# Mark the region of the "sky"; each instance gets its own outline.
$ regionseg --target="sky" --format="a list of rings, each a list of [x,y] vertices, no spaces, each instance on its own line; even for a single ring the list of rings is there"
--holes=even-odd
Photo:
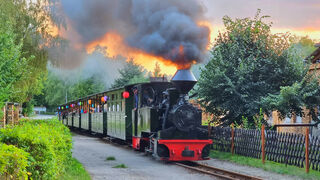
[[[199,0],[203,5],[206,12],[206,16],[212,24],[214,33],[212,34],[216,36],[219,30],[223,30],[222,18],[226,15],[232,18],[237,18],[254,17],[258,9],[262,9],[262,15],[267,15],[272,16],[268,19],[273,22],[272,30],[274,33],[283,32],[289,32],[296,35],[303,36],[308,35],[310,38],[315,39],[320,43],[320,0]]]
[[[203,5],[205,19],[210,23],[211,36],[210,40],[212,44],[219,31],[224,31],[224,24],[223,26],[222,18],[227,15],[233,19],[238,18],[254,17],[258,9],[261,9],[261,15],[266,15],[271,16],[267,20],[273,23],[271,30],[274,33],[283,33],[288,32],[294,35],[303,36],[308,36],[316,41],[320,43],[320,16],[318,15],[320,11],[320,0],[194,0],[199,2]],[[165,64],[156,58],[147,57],[148,61],[141,64],[148,70],[153,70],[156,61],[160,63],[160,66],[164,73],[173,74],[176,70],[176,66]],[[71,44],[74,44],[76,49],[79,49],[78,44],[79,44],[78,40],[81,39],[80,35],[73,26],[69,26],[67,31],[63,33],[69,37]],[[96,19],[101,24],[99,20],[102,20],[105,25],[106,20],[103,14],[109,12],[107,8],[102,8],[102,12],[98,18],[93,12],[93,19],[86,20],[85,22],[90,22],[87,26],[80,23],[81,27],[95,27],[90,25],[91,22],[96,22]],[[77,9],[73,1],[81,2],[77,0],[64,0],[70,4],[69,13],[73,14],[75,13],[75,17],[81,17],[86,13]],[[61,59],[74,67],[79,67],[74,65],[75,64],[80,64],[84,62],[73,56],[66,56],[66,59]],[[67,18],[67,24],[71,25],[71,21]],[[94,29],[87,32],[95,34]],[[84,6],[84,11],[91,9]],[[70,59],[76,59],[74,63],[71,62]],[[106,0],[97,1],[99,0],[93,0],[97,2],[102,2]],[[74,55],[74,51],[66,51],[69,52]],[[175,0],[180,1],[189,2],[184,0]],[[84,2],[89,2],[86,0],[81,0]],[[138,57],[134,59],[144,59]],[[189,7],[186,3],[185,7]],[[80,12],[80,15],[75,12]]]

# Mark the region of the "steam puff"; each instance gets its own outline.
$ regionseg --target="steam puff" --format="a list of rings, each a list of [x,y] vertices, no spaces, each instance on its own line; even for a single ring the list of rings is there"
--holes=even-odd
[[[126,43],[130,46],[161,57],[172,60],[175,64],[188,64],[195,60],[199,62],[203,60],[203,56],[209,42],[209,28],[197,25],[198,21],[204,20],[204,14],[202,6],[196,0],[179,0],[175,1],[169,0],[96,0],[92,1],[84,0],[62,0],[62,5],[66,15],[71,19],[77,32],[81,35],[83,44],[87,44],[101,37],[106,33],[111,32],[117,32],[124,38]],[[183,56],[178,50],[183,45]]]

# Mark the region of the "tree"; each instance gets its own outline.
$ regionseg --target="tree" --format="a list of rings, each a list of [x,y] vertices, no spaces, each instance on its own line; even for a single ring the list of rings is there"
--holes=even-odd
[[[0,21],[2,22],[0,25],[0,108],[4,107],[4,102],[8,101],[9,96],[13,89],[13,84],[21,78],[23,70],[23,67],[27,59],[21,57],[22,50],[22,45],[20,42],[17,46],[14,41],[15,39],[15,35],[12,29],[12,24],[0,13]]]
[[[242,124],[242,117],[247,117],[250,125],[254,126],[254,118],[259,112],[261,107],[265,107],[264,111],[272,108],[266,106],[264,98],[270,95],[279,94],[282,86],[290,86],[295,83],[300,81],[306,76],[308,65],[304,63],[301,54],[295,54],[290,47],[291,43],[289,34],[272,34],[270,29],[272,25],[263,21],[269,16],[260,16],[260,9],[254,19],[246,18],[233,20],[227,16],[222,18],[227,32],[220,33],[212,50],[212,58],[201,72],[197,90],[198,91],[201,105],[206,108],[206,111],[213,114],[218,117],[221,117],[220,122],[226,125],[233,123]]]
[[[146,77],[144,76],[145,72],[143,70],[142,66],[138,65],[139,64],[134,63],[133,59],[130,59],[127,63],[124,68],[119,70],[120,77],[114,81],[114,83],[112,86],[112,88],[116,88],[125,86],[125,85],[137,83],[146,82],[148,81]]]
[[[41,98],[37,98],[35,104],[37,104],[42,103],[46,105],[50,108],[54,109],[59,105],[65,103],[66,99],[66,93],[67,95],[67,100],[69,101],[78,99],[93,94],[104,91],[105,87],[103,83],[100,79],[96,78],[93,76],[86,79],[81,79],[76,82],[71,82],[65,81],[63,80],[52,72],[48,72],[48,79],[45,83],[44,87],[44,91],[43,93],[45,98],[45,102],[42,101]]]
[[[58,38],[52,35],[51,31],[53,26],[60,26],[61,22],[51,12],[52,6],[56,4],[56,1],[48,0],[26,1],[28,0],[10,0],[6,1],[0,1],[0,10],[5,19],[11,22],[12,30],[15,35],[14,43],[17,45],[21,44],[21,57],[26,59],[24,65],[21,78],[16,81],[13,85],[13,89],[10,94],[9,101],[22,102],[30,101],[34,95],[40,94],[43,87],[43,83],[46,79],[47,73],[46,65],[47,65],[47,48],[58,42]]]
[[[153,73],[152,72],[153,77],[161,77],[164,75],[161,74],[161,70],[160,66],[158,62],[157,63],[156,61],[155,66]]]
[[[105,89],[103,84],[101,80],[100,79],[96,79],[93,77],[91,77],[85,80],[82,80],[77,83],[71,87],[70,92],[70,100],[73,100],[88,96],[89,95],[104,91]]]

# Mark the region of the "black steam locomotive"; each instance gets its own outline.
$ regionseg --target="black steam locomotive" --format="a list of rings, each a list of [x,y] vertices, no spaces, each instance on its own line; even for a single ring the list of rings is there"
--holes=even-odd
[[[59,117],[62,122],[70,127],[113,138],[121,139],[132,143],[132,147],[135,149],[148,152],[154,156],[163,160],[176,161],[194,161],[207,159],[209,155],[210,145],[212,141],[208,139],[208,135],[206,130],[201,128],[201,110],[189,103],[189,98],[188,93],[197,82],[190,70],[178,70],[170,82],[166,82],[161,77],[152,82],[131,85],[96,94],[59,106]]]

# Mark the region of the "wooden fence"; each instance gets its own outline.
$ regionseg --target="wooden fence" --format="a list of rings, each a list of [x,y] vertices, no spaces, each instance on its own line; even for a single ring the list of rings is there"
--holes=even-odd
[[[3,114],[3,116],[0,122],[0,128],[4,128],[8,125],[14,125],[18,123],[19,119],[20,112],[19,114],[20,105],[17,103],[6,102],[2,110]]]
[[[301,167],[305,167],[307,172],[309,171],[309,167],[320,172],[320,137],[316,136],[311,136],[308,132],[308,127],[307,130],[307,136],[299,134],[288,133],[284,133],[268,130],[255,130],[237,129],[216,127],[212,127],[211,132],[211,137],[213,140],[212,148],[215,150],[234,153],[240,155],[255,158],[261,158],[264,163],[264,159],[280,163]]]

